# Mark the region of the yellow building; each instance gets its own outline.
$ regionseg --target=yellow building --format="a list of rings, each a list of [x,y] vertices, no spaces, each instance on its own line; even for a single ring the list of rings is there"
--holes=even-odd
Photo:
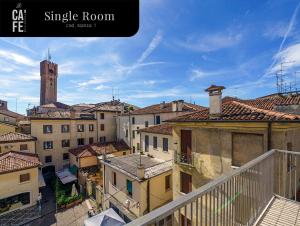
[[[37,117],[30,117],[31,125],[31,135],[37,138],[36,150],[43,164],[43,173],[50,171],[57,171],[69,166],[69,154],[68,149],[93,143],[97,140],[96,120],[92,114],[79,114],[72,111],[70,112],[54,112],[50,115],[45,115]]]
[[[103,205],[104,209],[113,208],[125,221],[128,222],[153,210],[171,201],[172,201],[172,160],[166,161],[149,157],[145,155],[132,154],[125,156],[108,158],[103,160],[104,168],[104,190]]]
[[[10,212],[14,210],[21,209],[32,206],[37,204],[37,201],[39,197],[39,179],[38,174],[40,162],[36,154],[27,153],[11,151],[10,152],[6,152],[0,155],[0,215]]]
[[[35,154],[36,153],[35,146],[36,142],[36,138],[29,135],[14,132],[10,132],[2,135],[0,135],[0,153],[3,153],[11,151],[18,151],[27,153],[31,153]]]
[[[86,191],[88,195],[92,196],[96,200],[99,205],[103,205],[102,204],[103,182],[102,167],[100,160],[103,159],[103,154],[106,154],[106,156],[121,156],[126,155],[130,153],[130,149],[127,144],[123,141],[119,141],[115,142],[96,143],[87,145],[69,150],[70,156],[70,164],[71,168],[77,169],[77,176],[79,184],[83,187],[81,188]]]
[[[173,171],[173,198],[175,199],[182,195],[190,192],[219,176],[236,168],[259,156],[270,149],[281,149],[293,151],[300,151],[300,114],[288,113],[289,105],[293,105],[293,110],[300,107],[300,100],[299,95],[292,95],[280,96],[276,95],[264,97],[253,100],[242,100],[235,98],[221,98],[222,90],[224,87],[213,86],[207,89],[210,97],[210,105],[209,109],[204,110],[175,118],[167,121],[173,126],[173,141],[175,145],[175,165]]]
[[[0,135],[5,134],[11,132],[15,132],[17,127],[16,125],[5,122],[0,121]]]
[[[173,142],[172,131],[172,126],[168,124],[162,124],[160,125],[152,126],[147,128],[141,129],[138,132],[140,133],[141,141],[141,152],[142,152],[147,155],[152,156],[159,159],[166,160],[172,160],[174,156]]]

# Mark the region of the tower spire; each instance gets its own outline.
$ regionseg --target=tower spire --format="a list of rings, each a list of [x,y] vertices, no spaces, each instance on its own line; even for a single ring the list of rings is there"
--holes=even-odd
[[[50,61],[51,61],[51,59],[50,48],[48,48],[47,60]]]

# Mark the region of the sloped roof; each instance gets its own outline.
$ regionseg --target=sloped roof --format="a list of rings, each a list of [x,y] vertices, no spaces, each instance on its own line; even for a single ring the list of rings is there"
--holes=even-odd
[[[145,128],[138,130],[141,132],[152,133],[157,134],[172,135],[172,125],[165,123],[166,124],[162,124],[158,125]]]
[[[2,114],[16,119],[17,121],[22,120],[26,118],[26,116],[22,115],[12,111],[8,110],[0,110],[0,114]]]
[[[11,132],[1,135],[0,136],[0,143],[11,143],[20,142],[31,141],[35,141],[36,139],[36,138],[29,135],[15,132]]]
[[[60,102],[52,102],[54,103],[44,104],[46,105],[42,105],[39,107],[46,108],[54,108],[65,109],[69,109],[72,107],[68,105]]]
[[[41,165],[37,154],[26,153],[20,152],[19,152],[12,151],[1,154],[0,155],[0,174],[12,172],[31,168],[37,167]]]
[[[72,154],[78,157],[84,157],[100,155],[106,153],[106,154],[110,154],[115,152],[124,151],[130,150],[130,147],[122,140],[120,141],[110,142],[100,143],[96,143],[82,146],[77,148],[71,149],[68,151]]]
[[[132,115],[147,114],[166,113],[172,112],[172,102],[168,103],[151,105],[144,108],[138,109],[131,112],[129,113]],[[202,106],[184,102],[182,111],[185,112],[190,112],[202,110],[207,108]],[[162,106],[163,104],[163,108]]]
[[[139,107],[123,102],[121,102],[118,100],[111,100],[113,101],[103,102],[99,103],[94,106],[86,111],[92,112],[97,111],[107,111],[116,112],[120,112],[122,111],[122,107],[127,106],[132,106],[134,110],[135,109],[139,109]]]
[[[294,114],[285,113],[271,110],[267,110],[252,106],[248,104],[234,100],[235,101],[229,101],[222,104],[222,116],[213,119],[209,117],[209,109],[207,109],[189,114],[177,117],[172,119],[166,121],[173,122],[177,122],[200,121],[256,121],[291,121],[300,120],[300,115]]]

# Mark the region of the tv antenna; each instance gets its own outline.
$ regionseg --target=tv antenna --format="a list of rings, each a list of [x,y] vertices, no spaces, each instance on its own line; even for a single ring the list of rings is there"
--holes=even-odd
[[[277,92],[282,94],[294,91],[297,89],[296,86],[296,84],[294,84],[291,82],[288,81],[292,79],[290,78],[289,78],[287,73],[285,73],[285,67],[288,67],[285,65],[293,63],[296,61],[287,61],[285,62],[281,62],[280,64],[280,68],[276,73],[276,78]]]

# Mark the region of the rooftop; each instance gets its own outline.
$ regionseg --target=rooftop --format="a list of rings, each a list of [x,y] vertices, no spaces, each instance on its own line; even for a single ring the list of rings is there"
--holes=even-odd
[[[12,111],[8,110],[0,110],[0,114],[2,114],[16,119],[17,121],[22,120],[26,118],[26,116],[22,115]]]
[[[166,124],[162,124],[149,127],[138,130],[141,132],[152,133],[157,134],[172,135],[172,125],[165,123]]]
[[[112,101],[97,103],[99,104],[95,104],[95,106],[89,109],[86,110],[89,112],[99,111],[108,112],[121,112],[123,108],[127,106],[128,107],[132,106],[133,109],[140,109],[137,106],[131,105],[127,103],[123,102],[121,102],[118,100],[112,100]]]
[[[249,105],[248,101],[231,100],[227,100],[226,102],[222,104],[222,113],[220,117],[212,119],[209,116],[209,109],[207,109],[189,114],[183,115],[184,116],[179,116],[173,119],[168,120],[166,121],[173,122],[183,122],[206,121],[300,121],[300,115],[281,112],[273,110],[268,110],[260,107],[257,103],[256,108],[252,102]]]
[[[107,160],[103,161],[102,162],[106,165],[107,165],[124,173],[127,174],[133,178],[140,181],[142,179],[138,178],[137,171],[141,160],[141,163],[145,169],[145,179],[148,179],[168,171],[171,170],[173,165],[172,160],[168,161],[165,161],[160,159],[149,157],[145,155],[135,154],[132,154],[128,155],[124,155],[126,156],[108,158]]]
[[[1,154],[0,155],[0,174],[23,170],[25,169],[34,168],[40,166],[41,164],[38,158],[37,154],[26,153],[20,152],[19,152],[12,151]]]
[[[145,108],[138,109],[131,112],[129,113],[132,115],[148,114],[165,113],[173,112],[172,107],[172,102],[168,103],[165,103],[157,104],[145,107]],[[183,102],[183,106],[182,111],[185,112],[192,112],[201,110],[206,109],[206,108],[202,106],[189,103]]]
[[[130,147],[122,140],[120,141],[113,142],[97,143],[86,145],[72,149],[69,150],[70,153],[78,157],[86,157],[91,156],[102,155],[103,153],[110,154],[115,152],[124,151],[130,150]]]
[[[13,143],[20,142],[31,141],[35,141],[36,139],[36,138],[29,135],[15,132],[11,132],[1,135],[0,136],[0,143]]]

